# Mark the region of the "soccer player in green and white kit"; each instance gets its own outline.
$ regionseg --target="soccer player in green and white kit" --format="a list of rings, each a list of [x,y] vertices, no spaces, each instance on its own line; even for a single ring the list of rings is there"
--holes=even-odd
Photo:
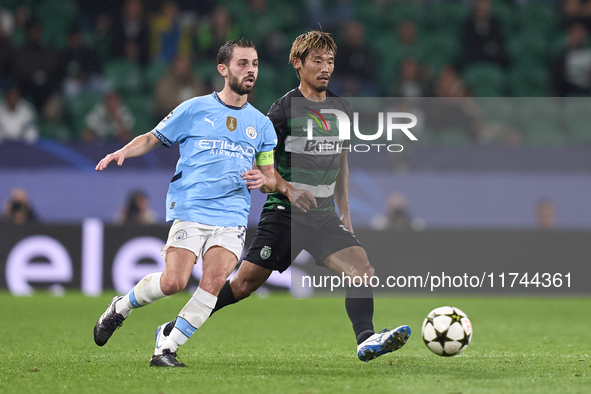
[[[348,197],[348,184],[347,141],[338,141],[338,126],[334,119],[314,125],[314,136],[323,136],[315,140],[307,140],[305,113],[320,112],[321,108],[341,110],[352,116],[350,105],[326,89],[333,69],[337,47],[329,33],[318,31],[310,31],[295,38],[289,57],[300,80],[300,85],[275,102],[267,114],[273,123],[278,139],[276,153],[277,170],[275,174],[277,182],[276,191],[268,195],[254,239],[237,273],[220,291],[214,311],[247,297],[264,283],[274,270],[284,272],[303,249],[307,250],[315,259],[339,276],[343,274],[352,278],[372,277],[374,272],[365,251],[353,233]],[[373,326],[373,291],[366,283],[359,287],[351,286],[346,290],[345,306],[356,336],[358,358],[367,361],[402,347],[410,336],[410,328],[405,325],[375,333]],[[156,338],[156,347],[165,340],[173,322],[158,327]],[[305,101],[305,107],[292,106],[292,98]],[[340,219],[335,211],[335,200],[341,215]]]

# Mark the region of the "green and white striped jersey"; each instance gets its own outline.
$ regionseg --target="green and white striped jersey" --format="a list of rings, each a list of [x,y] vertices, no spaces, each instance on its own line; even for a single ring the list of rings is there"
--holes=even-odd
[[[349,115],[349,119],[353,119],[351,105],[328,90],[327,97],[323,102],[307,101],[298,89],[294,89],[275,102],[271,107],[267,115],[273,124],[278,138],[276,154],[277,171],[282,178],[290,183],[294,188],[309,190],[316,199],[318,206],[315,210],[324,211],[335,211],[334,194],[336,182],[340,168],[340,161],[342,149],[347,149],[349,141],[339,139],[339,129],[336,116],[332,114],[322,114],[321,109],[336,109],[344,112]],[[263,209],[272,209],[283,206],[279,209],[291,209],[291,204],[286,196],[278,192],[269,194]],[[308,127],[312,124],[312,138],[308,138]]]

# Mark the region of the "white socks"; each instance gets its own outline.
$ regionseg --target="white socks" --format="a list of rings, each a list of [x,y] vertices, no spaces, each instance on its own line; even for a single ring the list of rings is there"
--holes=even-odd
[[[217,301],[217,297],[198,287],[191,298],[179,313],[174,327],[160,349],[170,349],[171,352],[176,352],[179,346],[184,344],[209,317]],[[162,273],[154,273],[146,276],[138,282],[133,289],[115,304],[115,308],[116,312],[126,317],[130,314],[132,310],[152,303],[160,299],[165,297],[160,286],[160,280]]]
[[[154,273],[146,276],[138,282],[134,288],[120,300],[116,303],[115,308],[116,312],[126,317],[130,314],[132,310],[152,303],[160,299],[165,297],[165,296],[161,289],[160,280],[162,273]]]
[[[176,320],[175,326],[163,344],[161,349],[170,349],[171,352],[176,352],[179,346],[184,344],[193,334],[207,319],[210,315],[217,301],[217,297],[207,292],[199,287],[192,296],[188,303],[183,307]]]

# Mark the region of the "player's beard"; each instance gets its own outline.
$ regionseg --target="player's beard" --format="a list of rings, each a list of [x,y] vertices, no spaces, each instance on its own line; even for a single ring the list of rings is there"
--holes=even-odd
[[[242,81],[239,81],[238,78],[233,75],[234,74],[229,73],[229,81],[228,81],[230,89],[239,95],[244,95],[249,94],[253,92],[256,81],[256,78],[253,76],[249,76],[245,77]],[[252,86],[248,87],[244,85],[244,80],[249,77],[255,78],[255,79]]]
[[[317,92],[325,92],[328,88],[328,86],[326,85],[321,85],[316,87]]]
[[[326,85],[321,82],[319,82],[321,81],[317,79],[313,81],[310,81],[314,83],[310,83],[310,85],[317,93],[321,93],[326,91],[328,88],[328,82]]]

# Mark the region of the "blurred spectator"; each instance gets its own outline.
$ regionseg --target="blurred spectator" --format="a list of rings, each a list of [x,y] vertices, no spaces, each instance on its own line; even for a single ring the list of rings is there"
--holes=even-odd
[[[467,96],[467,92],[463,82],[458,75],[456,70],[451,66],[447,66],[442,69],[439,74],[435,82],[434,91],[434,96],[439,97],[463,97]]]
[[[93,29],[96,23],[97,16],[107,16],[111,14],[114,10],[118,10],[121,5],[121,0],[102,0],[100,1],[78,1],[78,10],[79,8],[78,23],[79,27],[84,31]]]
[[[91,48],[93,48],[97,53],[102,62],[108,60],[110,53],[111,31],[111,20],[107,14],[97,14],[94,20],[94,26],[93,31],[89,32],[88,39]]]
[[[7,32],[7,29],[4,28],[5,23],[4,18],[0,17],[0,89],[5,89],[9,83],[11,70],[12,62],[14,56],[14,52],[11,41],[11,37],[12,31]]]
[[[405,58],[400,63],[398,79],[394,87],[392,94],[398,97],[422,97],[426,95],[427,91],[427,80],[424,74],[424,71],[416,58]]]
[[[132,130],[135,124],[135,119],[131,112],[121,101],[120,95],[114,91],[105,94],[104,102],[99,104],[87,115],[86,120],[87,127],[82,136],[84,141],[94,141],[117,140],[125,142],[130,140],[132,135]]]
[[[223,6],[216,6],[210,17],[202,22],[199,27],[196,44],[197,52],[200,58],[207,59],[215,58],[218,50],[226,41],[239,38],[237,30],[232,21],[231,16],[227,8]]]
[[[403,56],[408,57],[414,57],[419,58],[421,54],[418,47],[418,37],[417,26],[413,21],[405,20],[399,23],[397,32],[398,38],[397,46]]]
[[[491,13],[491,7],[490,0],[475,0],[472,15],[465,23],[463,32],[464,42],[463,65],[479,62],[491,62],[496,63],[504,67],[508,65],[509,61],[505,48],[505,43],[498,20]]]
[[[71,99],[80,93],[84,91],[100,92],[104,93],[108,88],[108,83],[102,76],[102,65],[97,53],[83,45],[81,33],[77,29],[72,31],[68,34],[67,47],[62,56],[62,69],[65,73],[64,88],[64,93],[67,98]]]
[[[583,23],[587,28],[591,28],[591,1],[587,0],[564,0],[562,6],[562,10],[565,20],[568,25],[575,23]]]
[[[287,38],[285,32],[289,29],[297,27],[298,20],[292,5],[282,2],[263,0],[249,0],[246,5],[237,7],[237,3],[233,5],[233,15],[240,34],[245,36],[252,40],[256,45],[259,59],[263,59],[265,63],[272,64],[279,67],[284,66],[285,62],[283,58],[276,54],[285,51],[289,51],[289,47],[291,40]],[[256,25],[256,29],[251,28]]]
[[[408,230],[412,228],[412,219],[407,207],[406,197],[400,193],[391,193],[388,197],[386,203],[385,214],[372,219],[371,225],[374,230]]]
[[[14,30],[15,24],[14,17],[12,13],[9,9],[5,8],[0,4],[0,37],[4,36],[8,37],[12,36]]]
[[[236,18],[242,34],[244,34],[250,30],[250,26],[258,26],[252,33],[252,37],[248,37],[257,43],[257,52],[260,52],[259,47],[265,48],[264,40],[272,38],[268,35],[277,34],[273,25],[277,17],[273,18],[273,13],[269,9],[269,4],[267,0],[248,0],[248,7],[241,10],[240,14],[233,12]]]
[[[38,131],[36,125],[36,113],[34,107],[22,98],[20,90],[16,87],[12,87],[7,91],[4,99],[0,103],[0,142],[5,141],[20,141],[30,143],[35,142],[38,138]]]
[[[539,229],[551,229],[555,227],[555,208],[554,203],[551,199],[544,198],[539,201],[536,206],[536,224]]]
[[[378,92],[373,80],[374,76],[375,59],[365,41],[365,36],[364,27],[360,22],[354,21],[346,23],[344,35],[345,40],[338,48],[338,73],[336,73],[335,83],[345,80],[345,86],[358,86],[358,92],[349,90],[348,94],[354,94],[361,93],[367,95],[377,95]]]
[[[591,91],[591,48],[587,48],[587,31],[583,24],[579,23],[575,23],[568,28],[566,49],[555,62],[552,71],[553,91],[558,96],[564,96],[582,94],[588,95]]]
[[[191,64],[187,56],[178,55],[175,58],[168,71],[157,83],[154,96],[155,102],[155,110],[158,118],[162,118],[181,103],[191,98],[202,95],[207,93],[201,80],[192,70]]]
[[[148,21],[144,14],[143,5],[142,0],[125,0],[123,7],[123,11],[120,17],[116,19],[113,25],[111,35],[111,56],[116,57],[128,57],[128,53],[126,53],[126,47],[133,46],[136,48],[138,61],[143,65],[147,64],[150,60],[150,31]]]
[[[53,93],[58,92],[61,85],[60,77],[61,73],[58,53],[42,44],[42,26],[38,20],[30,20],[26,26],[26,44],[21,48],[16,49],[14,57],[13,70],[14,76],[17,80],[22,90],[23,95],[32,99],[36,107],[41,109]]]
[[[151,209],[149,201],[145,193],[139,189],[131,193],[127,201],[118,214],[115,221],[120,224],[152,224],[157,222],[157,213]]]
[[[11,40],[13,45],[16,47],[20,47],[24,45],[26,41],[26,28],[27,24],[30,20],[32,15],[32,11],[29,5],[18,5],[14,10],[14,28],[12,32],[12,36]]]
[[[11,191],[9,199],[4,204],[2,215],[2,223],[22,224],[35,222],[38,220],[35,212],[31,205],[26,191],[21,188],[16,188]]]
[[[351,0],[338,0],[334,1],[326,0],[306,0],[305,9],[308,28],[321,26],[324,31],[336,31],[340,29],[344,23],[352,20],[354,12],[353,5]]]
[[[142,63],[141,58],[141,54],[139,45],[135,41],[129,40],[124,45],[124,53],[123,58],[124,58],[129,61],[129,62],[134,63],[141,65]]]
[[[178,54],[189,56],[191,52],[191,27],[181,23],[178,6],[175,1],[169,0],[163,3],[161,11],[159,15],[155,16],[151,24],[151,48],[152,58],[159,61],[171,62],[174,57]]]
[[[482,118],[479,107],[469,95],[463,83],[457,74],[456,70],[453,67],[449,66],[442,69],[435,83],[434,93],[436,97],[448,98],[450,99],[434,101],[428,108],[429,113],[427,117],[428,129],[441,133],[456,132],[460,131],[472,141],[481,141],[483,134],[485,123]]]

